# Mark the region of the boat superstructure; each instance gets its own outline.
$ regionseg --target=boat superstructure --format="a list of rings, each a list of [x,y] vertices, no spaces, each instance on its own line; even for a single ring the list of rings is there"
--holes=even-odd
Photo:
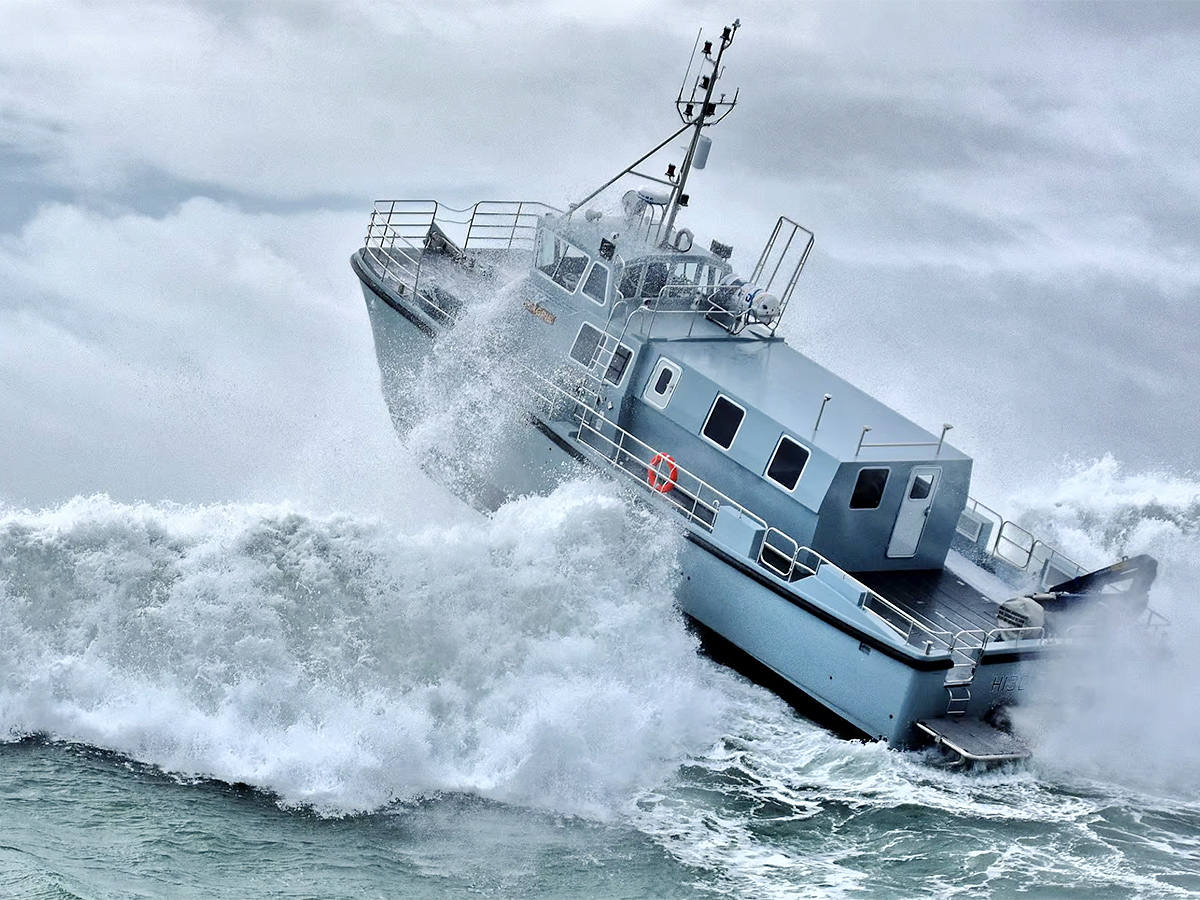
[[[1147,606],[1156,563],[1140,556],[1092,573],[969,496],[972,460],[946,440],[950,425],[928,431],[792,348],[778,333],[812,248],[813,234],[789,217],[779,217],[746,278],[733,271],[731,248],[714,239],[705,250],[680,220],[689,206],[688,177],[707,162],[709,128],[732,110],[738,98],[716,90],[738,22],[697,48],[675,104],[682,124],[670,137],[581,200],[560,209],[540,202],[483,201],[462,210],[423,200],[377,201],[363,246],[351,259],[366,296],[388,406],[401,433],[411,425],[413,375],[436,342],[456,340],[455,327],[474,298],[516,278],[514,350],[501,361],[524,396],[529,422],[491,465],[492,478],[471,488],[471,501],[492,508],[510,497],[551,487],[581,462],[612,473],[676,517],[687,537],[677,603],[686,614],[779,682],[810,698],[860,733],[904,748],[932,738],[969,759],[1000,760],[1026,755],[1019,741],[986,725],[1002,707],[1026,698],[1047,661],[1083,640],[1077,610],[1098,603],[1121,611],[1122,621],[1155,628],[1163,623]],[[653,172],[647,167],[686,135],[683,160]]]

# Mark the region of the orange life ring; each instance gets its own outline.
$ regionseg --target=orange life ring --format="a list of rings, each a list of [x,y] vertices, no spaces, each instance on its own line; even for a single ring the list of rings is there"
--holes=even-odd
[[[678,469],[674,459],[669,455],[657,451],[649,463],[647,478],[649,486],[657,492],[665,494],[672,490],[676,485]],[[663,479],[660,467],[664,461],[667,465],[667,473]]]

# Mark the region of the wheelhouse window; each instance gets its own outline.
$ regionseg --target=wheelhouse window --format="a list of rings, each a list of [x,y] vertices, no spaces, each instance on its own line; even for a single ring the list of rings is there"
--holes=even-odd
[[[641,290],[641,297],[648,299],[653,299],[659,296],[667,284],[669,275],[669,265],[665,262],[653,261],[647,263],[645,276]]]
[[[654,305],[661,309],[664,301],[671,305],[667,308],[686,309],[699,298],[708,295],[716,288],[728,269],[714,264],[708,260],[686,257],[682,259],[674,257],[665,257],[638,261],[624,268],[617,289],[624,299],[640,299],[644,301],[660,301]]]
[[[578,284],[589,261],[588,255],[560,237],[546,232],[539,247],[537,268],[557,284],[568,291],[574,291]]]
[[[624,272],[618,290],[625,299],[640,298],[646,300],[652,300],[658,298],[663,290],[667,286],[670,275],[670,266],[666,261],[652,260],[627,267]]]
[[[794,490],[810,456],[809,450],[785,434],[780,439],[766,471],[767,477],[789,491]]]
[[[873,509],[878,508],[881,502],[888,478],[889,470],[885,468],[865,468],[860,470],[850,502],[850,509]]]
[[[731,446],[741,425],[745,415],[745,410],[724,396],[718,395],[703,426],[702,433],[708,439],[722,448],[728,450]]]
[[[644,265],[639,264],[626,267],[622,276],[618,289],[621,295],[626,299],[630,299],[638,296],[638,292],[644,270]]]
[[[583,293],[591,299],[602,305],[605,303],[609,277],[609,272],[607,267],[599,263],[594,263],[583,286]]]
[[[721,272],[717,267],[710,265],[707,261],[697,260],[686,260],[676,263],[673,267],[669,282],[673,286],[684,286],[710,290],[715,288],[721,276]]]
[[[583,323],[569,354],[572,359],[587,368],[591,368],[599,353],[603,337],[602,332],[588,323]]]

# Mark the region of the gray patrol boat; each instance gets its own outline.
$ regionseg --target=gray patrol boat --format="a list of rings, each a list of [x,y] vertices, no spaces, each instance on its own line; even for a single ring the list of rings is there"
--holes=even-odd
[[[505,297],[511,304],[509,342],[488,365],[509,372],[524,414],[487,467],[488,478],[463,490],[476,505],[493,509],[507,498],[550,489],[583,463],[614,474],[676,521],[686,534],[677,603],[713,646],[765,683],[831,717],[844,730],[906,749],[932,740],[967,760],[1002,761],[1029,755],[1019,737],[995,727],[1008,705],[1029,699],[1043,681],[1036,675],[1055,657],[1087,646],[1089,608],[1156,632],[1165,622],[1147,606],[1157,563],[1144,555],[1089,573],[1026,530],[968,496],[972,460],[946,440],[949,424],[931,433],[793,349],[778,333],[813,244],[813,234],[786,216],[777,221],[747,278],[736,277],[729,262],[732,248],[714,240],[705,251],[677,220],[688,206],[687,179],[708,160],[708,129],[729,114],[738,98],[716,90],[738,21],[713,41],[698,41],[676,102],[681,128],[565,211],[539,202],[482,201],[462,211],[424,200],[378,201],[363,246],[351,258],[368,306],[386,402],[402,435],[414,420],[414,382],[435,343],[465,340],[455,329],[479,298]],[[650,166],[682,138],[687,142],[681,161],[651,171]]]

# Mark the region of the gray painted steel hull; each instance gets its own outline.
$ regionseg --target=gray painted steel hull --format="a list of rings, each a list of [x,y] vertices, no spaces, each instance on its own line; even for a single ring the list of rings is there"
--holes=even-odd
[[[683,558],[684,579],[676,596],[681,609],[863,735],[901,748],[928,742],[915,728],[915,721],[945,716],[947,705],[945,678],[950,662],[931,660],[890,647],[806,609],[774,586],[770,578],[756,578],[725,561],[699,543],[689,542]],[[965,718],[983,718],[1000,703],[1017,702],[1028,684],[1030,673],[1045,662],[1032,654],[1021,658],[982,662]],[[813,581],[809,593],[814,595],[819,583]]]
[[[421,317],[395,297],[385,300],[375,288],[363,281],[362,288],[371,324],[381,380],[382,392],[394,425],[401,438],[406,436],[422,412],[413,395],[413,384],[433,345],[434,337]],[[481,510],[494,510],[507,500],[515,497],[547,491],[580,465],[578,458],[546,434],[531,426],[492,448],[486,478],[468,485],[455,485],[466,495],[462,498]],[[430,470],[431,477],[438,481],[440,472]]]

